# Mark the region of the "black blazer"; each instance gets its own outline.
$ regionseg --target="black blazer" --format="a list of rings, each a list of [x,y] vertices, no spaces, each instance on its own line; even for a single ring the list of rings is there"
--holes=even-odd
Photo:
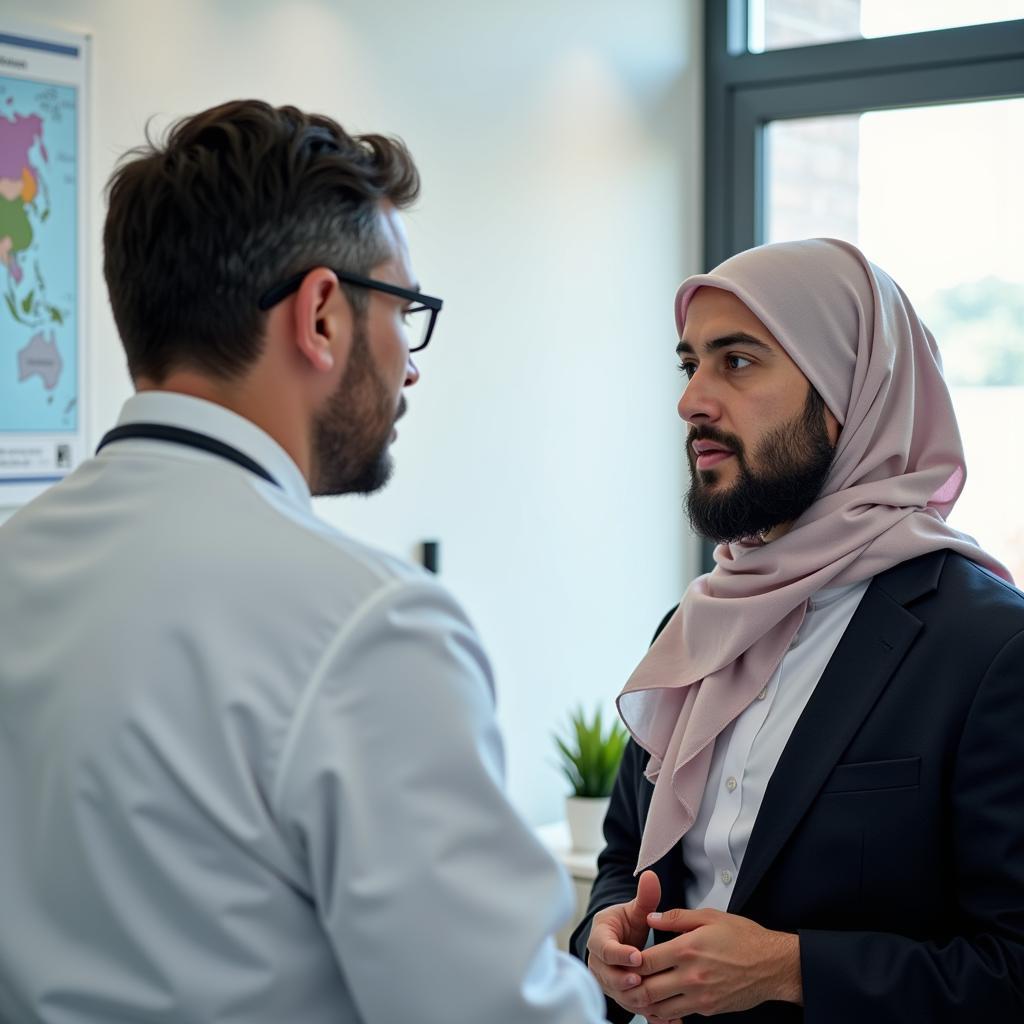
[[[1024,594],[953,552],[941,551],[903,563],[873,579],[792,734],[766,790],[728,908],[771,929],[799,933],[805,1008],[771,1001],[744,1013],[719,1015],[713,1021],[752,1024],[1022,1024],[1024,1020]],[[594,913],[635,897],[634,869],[653,788],[642,773],[648,755],[632,741],[624,757],[604,827],[606,841],[586,916],[570,940],[573,953],[583,958]],[[679,846],[654,865],[662,886],[662,910],[684,905],[685,868]],[[609,1000],[609,1018],[627,1022],[631,1015]],[[655,932],[655,942],[675,937]]]

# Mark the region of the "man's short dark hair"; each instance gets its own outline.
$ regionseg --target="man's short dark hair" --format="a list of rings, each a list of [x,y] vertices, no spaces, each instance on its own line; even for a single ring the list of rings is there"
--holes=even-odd
[[[292,275],[322,265],[364,275],[392,254],[379,226],[379,203],[386,200],[402,209],[417,198],[420,178],[402,141],[377,135],[350,136],[334,120],[286,106],[276,108],[257,100],[232,101],[176,122],[162,145],[151,140],[126,154],[107,185],[109,205],[104,231],[104,272],[114,315],[132,376],[162,381],[171,370],[186,367],[226,379],[244,373],[261,352],[266,314],[256,308],[262,292]],[[358,313],[365,308],[365,291],[345,289]]]

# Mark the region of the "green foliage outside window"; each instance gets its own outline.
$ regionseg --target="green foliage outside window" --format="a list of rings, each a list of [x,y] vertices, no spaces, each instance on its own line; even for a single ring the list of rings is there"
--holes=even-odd
[[[935,336],[942,357],[945,376],[950,386],[1024,386],[1024,284],[989,277],[938,291],[920,305],[922,318]]]

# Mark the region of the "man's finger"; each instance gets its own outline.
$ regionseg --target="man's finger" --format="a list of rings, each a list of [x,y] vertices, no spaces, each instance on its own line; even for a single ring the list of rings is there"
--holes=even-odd
[[[656,1020],[685,1020],[685,1015],[697,1012],[693,999],[682,993],[677,996],[666,999],[659,1003],[652,1004],[645,1008],[643,1012]]]
[[[672,1006],[671,1000],[683,998],[683,985],[681,972],[677,970],[667,970],[654,975],[644,976],[641,985],[636,987],[630,994],[632,1004],[642,1008],[638,1011],[646,1016],[651,1014],[669,1019],[681,1016],[682,1006]],[[642,969],[637,973],[644,974]],[[691,1005],[687,1009],[694,1009]]]
[[[642,952],[642,964],[636,971],[644,977],[648,977],[679,966],[687,961],[694,955],[684,935],[649,947]]]
[[[677,908],[662,913],[652,912],[647,915],[647,923],[656,930],[667,931],[688,932],[704,925],[711,924],[722,913],[708,908],[696,910]]]
[[[619,932],[608,923],[595,919],[587,946],[591,957],[596,957],[604,963],[626,967],[637,968],[642,964],[642,955],[636,947],[619,942]]]
[[[642,978],[633,970],[628,968],[612,967],[605,965],[601,969],[601,975],[600,979],[603,989],[614,997],[628,992],[642,983]]]
[[[638,878],[637,893],[634,901],[634,905],[642,920],[650,912],[656,911],[661,898],[661,888],[659,879],[654,871],[646,870]]]
[[[597,943],[591,950],[604,964],[635,968],[639,968],[643,961],[642,954],[636,947],[625,945],[609,937],[606,941]]]

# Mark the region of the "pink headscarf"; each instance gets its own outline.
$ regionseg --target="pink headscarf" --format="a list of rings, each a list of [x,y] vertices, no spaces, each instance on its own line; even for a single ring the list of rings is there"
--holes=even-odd
[[[935,341],[899,287],[852,244],[830,238],[760,246],[732,257],[710,273],[685,279],[676,296],[676,324],[681,335],[689,301],[699,287],[716,287],[733,293],[761,320],[817,390],[842,427],[823,492],[785,535],[767,544],[744,542],[719,545],[714,552],[715,570],[690,584],[678,609],[627,682],[617,701],[620,714],[636,741],[651,755],[645,773],[655,786],[638,860],[638,872],[664,856],[694,823],[707,781],[715,737],[754,700],[773,674],[804,619],[808,599],[821,588],[863,581],[893,566],[933,550],[950,549],[1010,580],[1007,569],[944,521],[964,487],[964,453]]]

